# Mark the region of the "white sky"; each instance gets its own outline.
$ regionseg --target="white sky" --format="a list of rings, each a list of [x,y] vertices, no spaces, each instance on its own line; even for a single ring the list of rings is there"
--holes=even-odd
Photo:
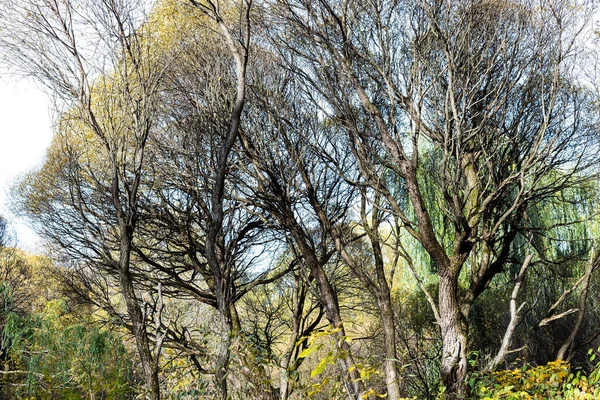
[[[18,80],[9,80],[5,78],[0,78],[0,212],[9,222],[11,230],[16,233],[19,247],[31,252],[41,252],[41,241],[29,227],[20,219],[10,212],[9,195],[11,184],[22,174],[40,165],[52,138],[50,102],[47,96],[31,82],[24,79]]]

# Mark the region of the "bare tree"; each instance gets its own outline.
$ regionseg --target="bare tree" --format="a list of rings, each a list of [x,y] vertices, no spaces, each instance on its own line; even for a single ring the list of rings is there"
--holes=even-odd
[[[233,147],[238,139],[243,110],[246,102],[247,70],[251,47],[251,16],[252,0],[245,0],[231,5],[237,12],[238,17],[233,24],[224,17],[230,6],[213,1],[202,1],[190,0],[190,4],[208,17],[213,20],[234,63],[233,72],[235,79],[233,97],[228,101],[231,106],[226,111],[226,122],[217,125],[215,131],[202,132],[202,125],[196,132],[199,138],[206,133],[215,146],[205,156],[211,157],[209,171],[210,186],[202,186],[206,191],[198,203],[205,226],[204,235],[204,256],[210,273],[218,310],[221,316],[221,343],[215,373],[215,377],[220,397],[225,400],[228,396],[227,373],[235,321],[236,317],[233,309],[234,295],[233,291],[235,276],[235,255],[227,251],[228,233],[225,224],[226,215],[225,208],[228,174],[231,164],[231,154]]]
[[[384,198],[404,230],[417,241],[433,260],[439,279],[437,303],[429,302],[439,317],[443,347],[441,375],[450,396],[466,397],[469,313],[473,303],[488,286],[493,277],[502,272],[515,238],[527,226],[523,216],[528,207],[558,191],[589,179],[591,161],[583,150],[592,136],[585,112],[589,99],[585,90],[573,90],[579,30],[583,25],[579,13],[559,2],[530,3],[421,1],[369,3],[346,1],[298,1],[273,1],[273,10],[286,23],[271,30],[273,39],[292,68],[315,94],[310,97],[330,119],[345,127],[355,149],[355,159],[366,182]],[[466,272],[470,283],[465,292],[459,289],[459,277]]]
[[[245,164],[248,201],[262,210],[269,218],[269,223],[289,235],[290,246],[296,253],[305,272],[305,276],[314,286],[315,294],[325,309],[325,315],[332,328],[336,330],[336,342],[342,355],[338,361],[346,390],[351,398],[358,398],[366,392],[364,385],[360,378],[351,348],[348,344],[337,290],[327,269],[328,264],[337,252],[331,234],[332,224],[344,226],[349,220],[354,188],[346,184],[337,171],[326,166],[317,152],[319,145],[326,146],[327,136],[320,121],[307,117],[315,110],[298,103],[298,93],[284,72],[280,75],[274,74],[267,84],[255,88],[250,114],[252,123],[248,123],[242,139],[247,160]],[[343,170],[353,167],[348,158],[346,164],[338,166]]]
[[[7,61],[19,72],[34,77],[52,93],[62,111],[57,125],[58,135],[44,169],[30,181],[25,196],[30,196],[25,207],[42,232],[66,255],[85,258],[93,267],[107,270],[118,279],[119,291],[124,300],[140,359],[148,396],[157,400],[160,396],[158,374],[158,353],[153,354],[148,336],[146,319],[133,283],[131,268],[132,245],[137,227],[139,192],[145,164],[144,156],[147,140],[155,120],[156,104],[155,100],[163,63],[152,54],[151,43],[143,38],[145,9],[136,2],[105,1],[99,2],[62,2],[50,0],[39,2],[6,2],[2,7],[2,33],[1,44]],[[46,189],[43,193],[33,193],[42,186]]]

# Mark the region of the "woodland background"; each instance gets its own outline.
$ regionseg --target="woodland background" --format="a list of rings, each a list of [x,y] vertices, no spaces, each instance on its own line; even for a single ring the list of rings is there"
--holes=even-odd
[[[13,190],[14,207],[46,242],[45,256],[26,254],[14,247],[14,238],[4,220],[0,225],[0,397],[56,399],[333,399],[598,398],[600,393],[599,275],[599,64],[592,2],[557,0],[230,0],[20,0],[4,0],[0,6],[0,60],[10,73],[35,79],[52,96],[56,112],[55,135],[42,166],[23,177]]]

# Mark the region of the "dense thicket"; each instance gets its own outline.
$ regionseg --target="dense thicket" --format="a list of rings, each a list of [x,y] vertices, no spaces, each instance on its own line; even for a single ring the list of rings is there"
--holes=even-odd
[[[239,398],[461,398],[497,395],[595,396],[599,376],[586,351],[598,346],[597,270],[600,266],[598,247],[598,104],[591,18],[594,12],[586,3],[480,0],[459,1],[379,1],[331,0],[213,1],[6,1],[0,8],[0,48],[11,69],[39,80],[57,100],[56,134],[43,166],[27,175],[16,190],[15,203],[47,241],[50,258],[64,267],[54,272],[64,300],[50,302],[31,322],[5,323],[2,350],[7,385],[24,385],[18,396],[36,389],[32,382],[47,382],[47,395],[99,398]],[[590,374],[585,389],[569,371],[569,362]],[[39,348],[58,362],[22,356]],[[21,284],[4,277],[7,300]],[[494,370],[523,365],[518,378]],[[87,311],[71,321],[64,304]],[[83,352],[77,358],[59,343],[62,339]],[[84,378],[63,374],[78,368],[88,371]],[[126,346],[139,362],[131,364],[120,346]],[[110,356],[119,360],[114,368],[104,368]]]

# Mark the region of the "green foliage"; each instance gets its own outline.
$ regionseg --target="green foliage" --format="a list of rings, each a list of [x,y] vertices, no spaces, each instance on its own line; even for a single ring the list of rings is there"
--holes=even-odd
[[[586,374],[581,371],[572,371],[569,363],[561,360],[557,360],[540,366],[532,366],[526,363],[520,368],[509,370],[503,370],[488,374],[472,373],[469,382],[473,398],[486,400],[549,399],[573,400],[596,399],[600,398],[600,362],[595,364],[594,368],[590,373]],[[597,352],[590,350],[590,361],[595,361]]]
[[[5,394],[11,398],[23,398],[32,397],[42,399],[58,398],[65,399],[99,398],[106,399],[125,399],[133,397],[132,384],[132,366],[120,336],[94,326],[90,321],[76,320],[69,312],[65,300],[53,300],[48,303],[42,313],[29,316],[10,314],[3,332],[4,343],[9,344],[8,357],[4,369],[15,371],[10,380],[6,379],[3,386],[12,388]]]
[[[320,356],[310,371],[310,377],[313,382],[306,391],[307,398],[344,398],[342,384],[344,377],[339,377],[331,374],[331,368],[347,356],[343,343],[351,345],[352,341],[350,337],[340,334],[342,328],[327,328],[315,332],[308,337],[304,337],[299,340],[298,344],[302,343],[306,340],[307,347],[300,353],[299,358],[305,358],[315,354]],[[384,397],[387,395],[381,393],[369,384],[375,376],[380,374],[379,370],[366,362],[353,364],[350,368],[348,372],[358,371],[359,377],[357,380],[363,381],[365,385],[366,391],[363,395],[363,398]]]

